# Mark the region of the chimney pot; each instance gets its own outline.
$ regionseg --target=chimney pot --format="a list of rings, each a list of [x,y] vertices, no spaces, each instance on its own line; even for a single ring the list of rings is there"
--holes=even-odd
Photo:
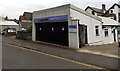
[[[102,11],[105,12],[106,10],[106,5],[104,4],[102,4]]]

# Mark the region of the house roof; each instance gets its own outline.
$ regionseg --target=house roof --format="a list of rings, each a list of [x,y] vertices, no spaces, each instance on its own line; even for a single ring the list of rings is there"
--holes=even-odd
[[[114,6],[118,6],[120,9],[120,5],[115,3],[115,4],[106,11],[103,15],[103,16],[107,14],[111,8],[112,9]]]
[[[26,20],[32,20],[32,13],[28,12],[24,12],[23,16],[24,16]]]
[[[0,25],[19,25],[13,21],[6,21],[2,20],[4,21],[0,21]]]
[[[116,21],[112,19],[104,17],[102,17],[98,16],[102,19],[103,24],[101,25],[117,25],[120,24]]]
[[[102,9],[97,8],[88,6],[85,10],[85,11],[89,8],[98,13],[102,13],[103,15]]]
[[[19,17],[20,22],[22,20],[32,20],[32,13],[28,12],[24,12],[24,14]]]
[[[99,9],[97,8],[91,7],[94,11],[99,13],[103,13],[102,10],[103,9]]]

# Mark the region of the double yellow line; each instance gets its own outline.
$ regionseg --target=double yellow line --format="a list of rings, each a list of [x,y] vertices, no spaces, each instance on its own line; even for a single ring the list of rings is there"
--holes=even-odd
[[[93,68],[98,69],[104,69],[104,68],[92,65],[81,62],[79,62],[69,59],[57,56],[50,54],[38,51],[30,49],[25,48],[18,46],[7,43],[5,43],[5,44],[10,46],[19,48],[25,50],[37,53],[45,55],[59,59],[64,60],[70,62],[71,62],[82,65]]]

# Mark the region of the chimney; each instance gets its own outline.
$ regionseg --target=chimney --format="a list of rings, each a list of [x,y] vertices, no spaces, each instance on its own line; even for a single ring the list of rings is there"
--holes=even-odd
[[[8,20],[8,19],[7,15],[4,19],[4,20]]]
[[[105,13],[106,11],[106,5],[104,4],[102,4],[102,12]]]

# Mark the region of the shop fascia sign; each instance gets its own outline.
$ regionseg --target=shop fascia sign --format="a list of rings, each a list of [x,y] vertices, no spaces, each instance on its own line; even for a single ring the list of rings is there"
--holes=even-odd
[[[52,16],[48,17],[38,18],[34,19],[35,24],[36,23],[41,22],[46,22],[59,21],[67,21],[68,19],[68,15],[61,15],[59,16]]]

